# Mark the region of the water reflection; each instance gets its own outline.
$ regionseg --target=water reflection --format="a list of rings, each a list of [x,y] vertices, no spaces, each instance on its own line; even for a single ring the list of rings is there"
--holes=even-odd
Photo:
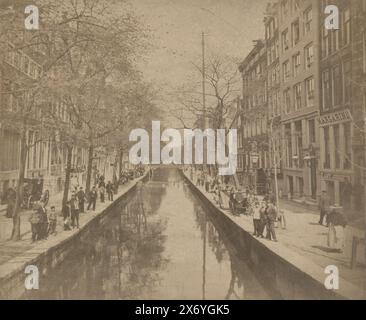
[[[84,241],[79,241],[70,255],[57,269],[49,272],[47,276],[41,279],[40,288],[36,293],[27,294],[24,298],[37,299],[154,299],[247,299],[270,298],[271,294],[245,261],[240,253],[236,252],[231,240],[223,231],[184,182],[177,171],[170,169],[156,169],[152,181],[145,184],[142,189],[140,199],[135,196],[127,203],[122,203],[119,209],[113,211],[104,226],[97,226]]]

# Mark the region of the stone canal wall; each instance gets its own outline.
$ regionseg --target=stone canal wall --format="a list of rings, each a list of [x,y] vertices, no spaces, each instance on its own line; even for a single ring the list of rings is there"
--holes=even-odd
[[[14,258],[0,266],[0,299],[18,299],[23,297],[26,291],[25,286],[25,281],[26,277],[25,270],[26,266],[31,265],[37,266],[40,274],[40,279],[48,274],[55,268],[61,264],[72,250],[76,241],[87,239],[88,235],[106,220],[109,213],[118,205],[123,201],[128,201],[133,194],[138,181],[143,180],[147,180],[148,176],[147,175],[131,182],[131,184],[124,187],[116,196],[115,201],[94,212],[90,211],[83,215],[80,229],[71,231],[62,232],[53,237],[49,237],[47,241],[41,242],[31,249],[25,252],[20,254]],[[42,284],[40,280],[40,287]]]
[[[252,235],[253,231],[252,226],[245,228],[237,223],[232,215],[228,212],[220,209],[192,181],[182,172],[182,175],[195,194],[204,202],[213,218],[231,241],[237,252],[244,258],[249,260],[254,270],[260,274],[262,278],[270,288],[277,292],[277,295],[285,299],[359,299],[362,297],[356,287],[340,277],[340,289],[336,291],[327,290],[324,285],[326,275],[323,268],[304,257],[284,246],[280,242],[276,243],[263,239],[256,238]]]

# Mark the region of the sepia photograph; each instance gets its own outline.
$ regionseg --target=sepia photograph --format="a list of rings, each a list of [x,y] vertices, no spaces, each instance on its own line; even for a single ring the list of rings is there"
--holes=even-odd
[[[231,300],[366,300],[366,0],[0,0],[0,300],[114,300],[136,302],[130,315],[167,317],[176,315],[223,316],[232,314],[235,306]]]

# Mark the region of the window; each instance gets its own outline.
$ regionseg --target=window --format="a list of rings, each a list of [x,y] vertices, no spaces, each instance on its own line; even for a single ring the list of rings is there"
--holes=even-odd
[[[306,47],[305,48],[305,68],[307,69],[311,67],[314,61],[314,55],[313,44],[311,44]]]
[[[286,82],[290,77],[290,70],[289,61],[285,61],[283,64],[283,81]]]
[[[366,73],[366,31],[364,31],[363,34],[363,41],[362,48],[363,60],[362,58],[363,62],[363,73]]]
[[[330,75],[329,70],[325,70],[327,71],[324,71],[322,76],[323,96],[323,110],[327,110],[331,108],[332,98],[332,90],[330,80]]]
[[[302,93],[301,87],[301,83],[299,83],[294,86],[294,98],[295,106],[295,110],[297,110],[301,109],[302,106],[301,101],[301,91]]]
[[[310,33],[311,32],[312,20],[312,9],[310,6],[304,13],[304,34],[306,35]]]
[[[292,150],[291,131],[291,126],[290,124],[286,124],[285,127],[285,145],[286,163],[287,167],[292,167]]]
[[[350,123],[345,123],[344,126],[344,133],[345,145],[344,164],[344,169],[347,169],[345,170],[351,169],[351,159],[352,155],[351,150],[351,128]]]
[[[261,135],[262,133],[261,121],[262,120],[258,119],[256,121],[256,127],[257,135]]]
[[[350,61],[346,61],[343,65],[344,81],[344,99],[346,104],[349,103],[350,103],[351,97],[351,63]]]
[[[289,1],[287,0],[283,0],[281,4],[281,9],[282,17],[284,18],[288,15],[289,11],[288,13],[289,9]]]
[[[316,135],[315,124],[315,120],[309,120],[309,142],[312,143],[316,143]]]
[[[339,40],[340,34],[339,30],[332,30],[330,33],[330,40],[331,38],[330,45],[330,52],[336,52],[339,48]]]
[[[305,80],[305,91],[306,97],[305,104],[307,107],[312,106],[313,106],[314,102],[314,91],[315,87],[314,83],[314,79],[315,78],[311,77]]]
[[[293,76],[295,77],[299,74],[301,62],[301,58],[300,53],[297,53],[297,54],[293,56]]]
[[[262,132],[265,133],[266,133],[267,129],[267,119],[265,118],[263,118],[261,123],[262,127]]]
[[[330,48],[330,42],[331,40],[330,35],[330,31],[326,28],[322,28],[323,30],[322,48],[322,56],[323,58],[327,56],[329,54]]]
[[[333,126],[334,138],[334,151],[335,163],[336,169],[340,169],[340,156],[339,152],[340,148],[340,134],[339,125],[335,125]]]
[[[281,107],[280,109],[281,103],[281,97],[280,92],[277,92],[277,115],[280,115],[281,111]]]
[[[351,26],[350,13],[350,9],[348,8],[344,10],[343,15],[343,31],[342,35],[343,41],[343,45],[346,45],[350,43],[351,35]]]
[[[333,90],[334,98],[333,100],[334,106],[340,106],[342,102],[343,96],[343,86],[342,75],[341,71],[340,66],[337,66],[333,68]]]
[[[285,51],[289,49],[289,44],[288,33],[288,29],[286,29],[286,30],[282,32],[282,51]]]
[[[326,169],[330,169],[330,150],[329,131],[329,127],[324,127],[324,157],[325,155],[324,162],[324,168]]]
[[[291,29],[292,31],[292,45],[294,46],[299,42],[300,36],[300,27],[299,20],[296,20],[292,25]]]
[[[291,101],[290,92],[290,88],[289,88],[285,90],[284,93],[285,110],[285,113],[290,113],[291,111]]]
[[[295,132],[296,150],[296,154],[298,157],[298,162],[297,160],[298,168],[302,168],[303,166],[303,153],[302,134],[302,125],[301,121],[297,121],[296,123],[295,121]]]

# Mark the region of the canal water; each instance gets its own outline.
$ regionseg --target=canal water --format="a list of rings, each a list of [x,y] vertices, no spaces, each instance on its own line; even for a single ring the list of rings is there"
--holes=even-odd
[[[62,264],[40,279],[40,288],[25,297],[32,299],[268,299],[276,297],[251,267],[250,263],[241,252],[237,252],[231,238],[220,229],[220,224],[214,221],[212,215],[205,208],[202,202],[195,196],[178,171],[174,169],[155,169],[152,180],[143,185],[141,199],[133,195],[126,202],[122,202],[109,213],[107,221],[90,233],[87,238],[78,242]]]

